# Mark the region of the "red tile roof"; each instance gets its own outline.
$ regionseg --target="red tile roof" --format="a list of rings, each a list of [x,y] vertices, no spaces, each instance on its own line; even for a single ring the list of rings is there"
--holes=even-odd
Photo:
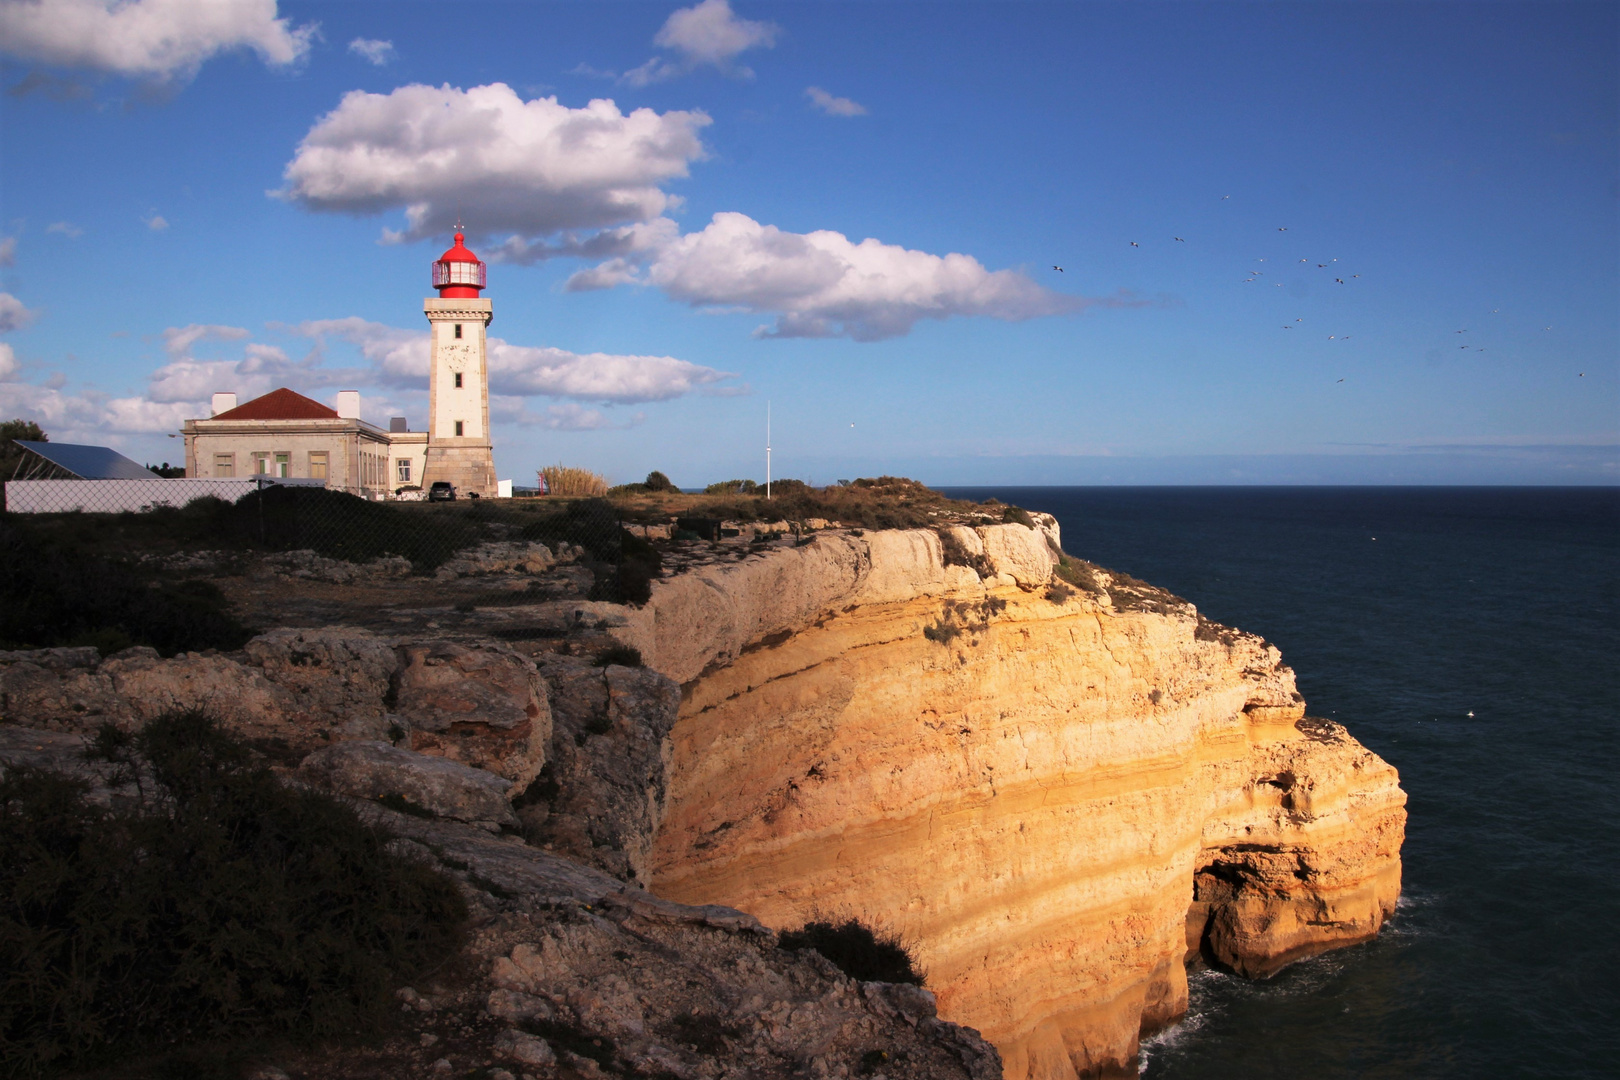
[[[280,388],[214,416],[213,420],[294,420],[337,419],[339,414],[335,410],[289,389]]]

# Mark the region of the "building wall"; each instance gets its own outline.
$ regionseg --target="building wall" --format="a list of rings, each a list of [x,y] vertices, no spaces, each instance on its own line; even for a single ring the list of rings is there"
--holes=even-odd
[[[186,426],[187,476],[201,478],[246,478],[261,472],[277,477],[325,479],[329,487],[354,491],[391,492],[399,486],[389,434],[355,420],[319,420],[315,421],[189,421]],[[412,476],[420,476],[426,464],[418,459],[421,450],[412,445]]]

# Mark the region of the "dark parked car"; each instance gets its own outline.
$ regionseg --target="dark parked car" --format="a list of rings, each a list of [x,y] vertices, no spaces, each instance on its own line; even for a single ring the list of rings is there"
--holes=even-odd
[[[428,493],[428,501],[452,501],[456,499],[456,490],[451,483],[442,481],[432,483]]]

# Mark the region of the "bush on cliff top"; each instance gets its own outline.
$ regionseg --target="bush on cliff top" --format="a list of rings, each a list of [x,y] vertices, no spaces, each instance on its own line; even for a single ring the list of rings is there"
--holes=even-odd
[[[157,718],[135,737],[105,728],[93,752],[144,786],[134,805],[108,810],[88,802],[83,782],[35,769],[9,769],[0,781],[0,1075],[31,1076],[172,1047],[260,1036],[320,1037],[362,1032],[392,1016],[392,989],[446,961],[458,946],[468,914],[456,884],[441,873],[388,852],[389,837],[328,796],[283,785],[205,715],[189,712]]]
[[[143,574],[120,561],[89,555],[72,544],[51,543],[15,527],[9,520],[0,519],[0,649],[95,644],[106,654],[133,645],[149,645],[164,654],[212,648],[239,649],[253,634],[230,613],[225,597],[213,583],[191,580],[170,580]]]
[[[849,918],[840,923],[821,920],[808,922],[799,930],[782,932],[779,936],[780,947],[792,951],[814,949],[850,977],[858,980],[923,985],[925,978],[909,948],[898,936],[877,933],[854,918]]]

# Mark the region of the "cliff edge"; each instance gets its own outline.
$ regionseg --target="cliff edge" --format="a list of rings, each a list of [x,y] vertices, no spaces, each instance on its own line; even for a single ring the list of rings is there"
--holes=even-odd
[[[977,1028],[1001,1051],[1009,1080],[1135,1075],[1139,1037],[1186,1010],[1188,961],[1207,961],[1248,976],[1267,976],[1293,960],[1373,937],[1399,897],[1405,798],[1395,770],[1331,722],[1311,719],[1277,650],[1257,637],[1204,621],[1190,604],[1138,582],[1087,568],[1076,589],[1053,577],[1060,556],[1055,521],[1040,515],[1032,528],[1016,524],[867,533],[839,532],[655,583],[649,604],[616,618],[615,634],[683,688],[670,740],[667,791],[645,871],[656,894],[685,903],[726,903],[775,926],[795,926],[819,914],[853,914],[913,942],[945,1018]]]

